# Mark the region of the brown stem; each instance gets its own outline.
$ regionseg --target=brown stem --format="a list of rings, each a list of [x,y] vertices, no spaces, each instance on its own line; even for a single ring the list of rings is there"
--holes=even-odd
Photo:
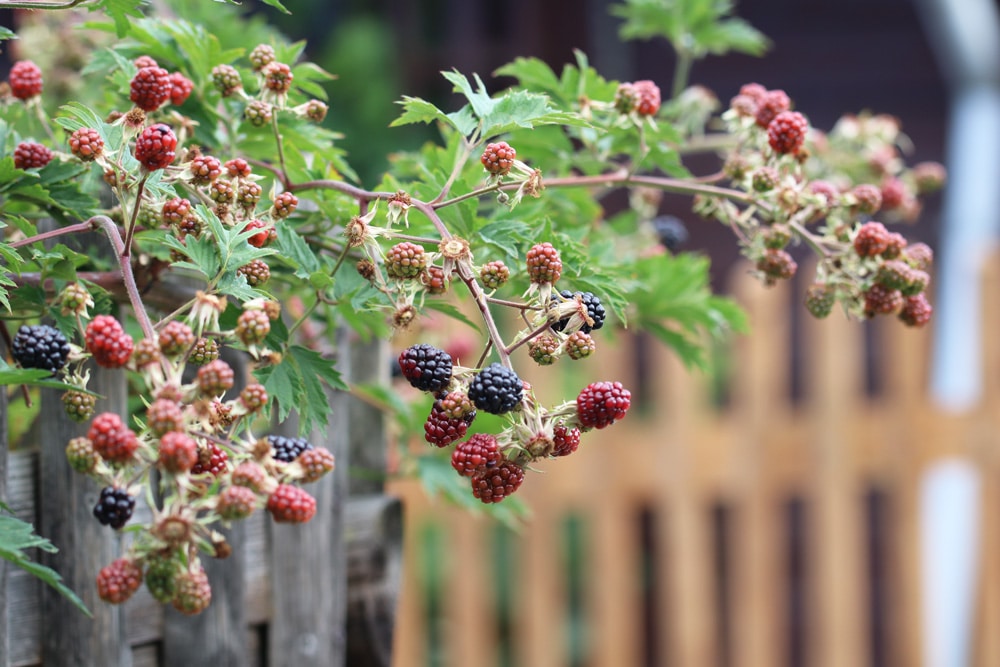
[[[467,263],[459,262],[457,268],[459,275],[470,291],[476,302],[485,323],[490,341],[497,351],[502,365],[508,368],[513,368],[505,346],[488,305],[486,297]]]
[[[517,341],[507,348],[508,354],[512,353],[518,348],[542,334],[548,330],[551,325],[547,322],[530,332],[524,337]]]
[[[22,247],[37,242],[64,235],[89,231],[93,231],[95,225],[88,221],[52,230],[10,243],[10,247],[15,248]]]
[[[121,255],[124,262],[128,262],[131,254],[132,239],[133,239],[139,211],[144,190],[145,183],[150,173],[144,171],[142,178],[138,182],[135,200],[128,225]]]

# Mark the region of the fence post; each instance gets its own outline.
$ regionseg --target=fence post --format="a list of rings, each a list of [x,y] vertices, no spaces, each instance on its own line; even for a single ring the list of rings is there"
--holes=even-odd
[[[52,624],[42,636],[42,662],[47,667],[130,667],[131,652],[126,639],[123,614],[120,607],[107,604],[98,599],[95,582],[96,573],[117,557],[120,551],[118,536],[109,528],[100,524],[91,513],[101,488],[89,477],[75,473],[66,462],[64,448],[69,439],[86,434],[86,426],[72,421],[64,414],[59,390],[42,389],[41,408],[45,418],[41,420],[39,455],[38,531],[61,549],[57,554],[43,554],[42,562],[60,573],[65,583],[78,594],[94,616],[89,619],[50,587],[42,587],[42,617]],[[112,371],[97,369],[90,384],[93,390],[104,397],[97,405],[98,412],[110,411],[127,418],[125,372],[120,370]]]
[[[202,561],[212,589],[212,600],[208,609],[196,616],[186,616],[169,607],[164,608],[164,648],[163,659],[165,667],[243,667],[250,663],[247,648],[248,623],[244,601],[244,580],[246,565],[246,522],[235,522],[230,529],[215,528],[225,536],[232,554],[223,560],[203,556]],[[222,358],[234,369],[235,383],[227,398],[238,394],[245,385],[249,371],[245,354],[224,348]]]

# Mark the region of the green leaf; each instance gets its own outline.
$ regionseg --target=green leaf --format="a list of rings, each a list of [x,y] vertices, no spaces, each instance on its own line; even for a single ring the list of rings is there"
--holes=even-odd
[[[44,387],[53,389],[86,391],[77,386],[54,379],[52,372],[42,369],[24,369],[11,366],[0,358],[0,385],[23,385]],[[85,392],[95,395],[91,392]]]
[[[31,560],[25,550],[35,548],[53,554],[59,550],[48,540],[35,534],[32,525],[16,517],[0,513],[0,557],[14,565],[28,572],[51,587],[69,600],[72,604],[89,617],[91,613],[79,597],[63,583],[60,575],[52,569]]]
[[[300,400],[296,401],[296,409],[300,418],[300,429],[302,433],[308,433],[316,426],[327,426],[330,412],[329,398],[323,385],[339,390],[347,390],[348,387],[335,367],[337,361],[325,358],[317,352],[301,346],[294,345],[288,348],[288,354],[296,365],[301,376],[303,392]]]
[[[279,0],[263,0],[264,3],[281,11],[286,14],[292,14]]]
[[[277,241],[275,247],[281,260],[296,269],[296,277],[305,278],[321,269],[321,263],[315,254],[299,233],[288,225],[277,225]]]
[[[99,0],[93,5],[87,5],[91,11],[102,10],[111,18],[114,23],[116,33],[118,37],[124,37],[129,31],[131,19],[142,17],[142,12],[138,9],[141,5],[145,4],[145,0]]]
[[[0,40],[17,39],[16,33],[6,27],[0,26]]]
[[[625,19],[619,30],[621,37],[627,40],[637,39],[644,40],[660,37],[668,39],[678,53],[687,53],[699,59],[709,53],[719,55],[731,50],[756,55],[762,54],[769,45],[767,38],[744,21],[731,17],[734,7],[730,0],[626,0],[611,7],[611,14]]]
[[[409,124],[420,123],[428,124],[440,121],[452,126],[457,127],[448,114],[431,103],[419,98],[404,95],[402,100],[398,102],[404,110],[401,115],[390,123],[390,128]]]

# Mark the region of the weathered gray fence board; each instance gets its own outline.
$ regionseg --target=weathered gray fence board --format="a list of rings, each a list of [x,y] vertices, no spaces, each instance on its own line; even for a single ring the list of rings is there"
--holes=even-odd
[[[89,619],[76,609],[63,597],[47,586],[42,591],[42,618],[59,620],[59,631],[42,633],[42,662],[47,667],[129,667],[132,663],[121,607],[105,604],[97,597],[94,574],[120,554],[120,545],[110,529],[93,520],[92,509],[98,499],[100,486],[88,477],[76,473],[66,464],[64,451],[68,439],[86,434],[86,427],[70,420],[63,411],[59,391],[43,390],[41,408],[45,418],[41,420],[39,451],[39,532],[59,547],[60,553],[43,557],[43,562],[59,572],[68,586],[76,592],[92,612],[93,618]],[[96,370],[89,386],[106,398],[98,402],[98,411],[112,411],[127,417],[125,371]]]

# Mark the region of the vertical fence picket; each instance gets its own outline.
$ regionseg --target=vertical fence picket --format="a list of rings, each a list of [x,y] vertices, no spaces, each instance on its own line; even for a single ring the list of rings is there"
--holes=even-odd
[[[69,439],[86,434],[86,426],[70,421],[62,408],[60,391],[46,389],[41,391],[41,410],[46,417],[41,420],[39,458],[39,514],[38,530],[60,549],[59,553],[44,556],[41,561],[60,573],[65,583],[78,594],[94,615],[90,620],[50,587],[42,588],[43,618],[53,622],[58,618],[59,630],[42,633],[42,662],[47,667],[128,667],[131,663],[131,652],[125,638],[124,615],[120,607],[108,605],[98,598],[95,583],[95,574],[120,554],[120,537],[109,528],[98,523],[92,513],[101,487],[88,477],[76,473],[67,465],[64,450]],[[124,371],[96,369],[89,386],[105,398],[97,403],[98,412],[109,411],[126,417],[127,384]]]

